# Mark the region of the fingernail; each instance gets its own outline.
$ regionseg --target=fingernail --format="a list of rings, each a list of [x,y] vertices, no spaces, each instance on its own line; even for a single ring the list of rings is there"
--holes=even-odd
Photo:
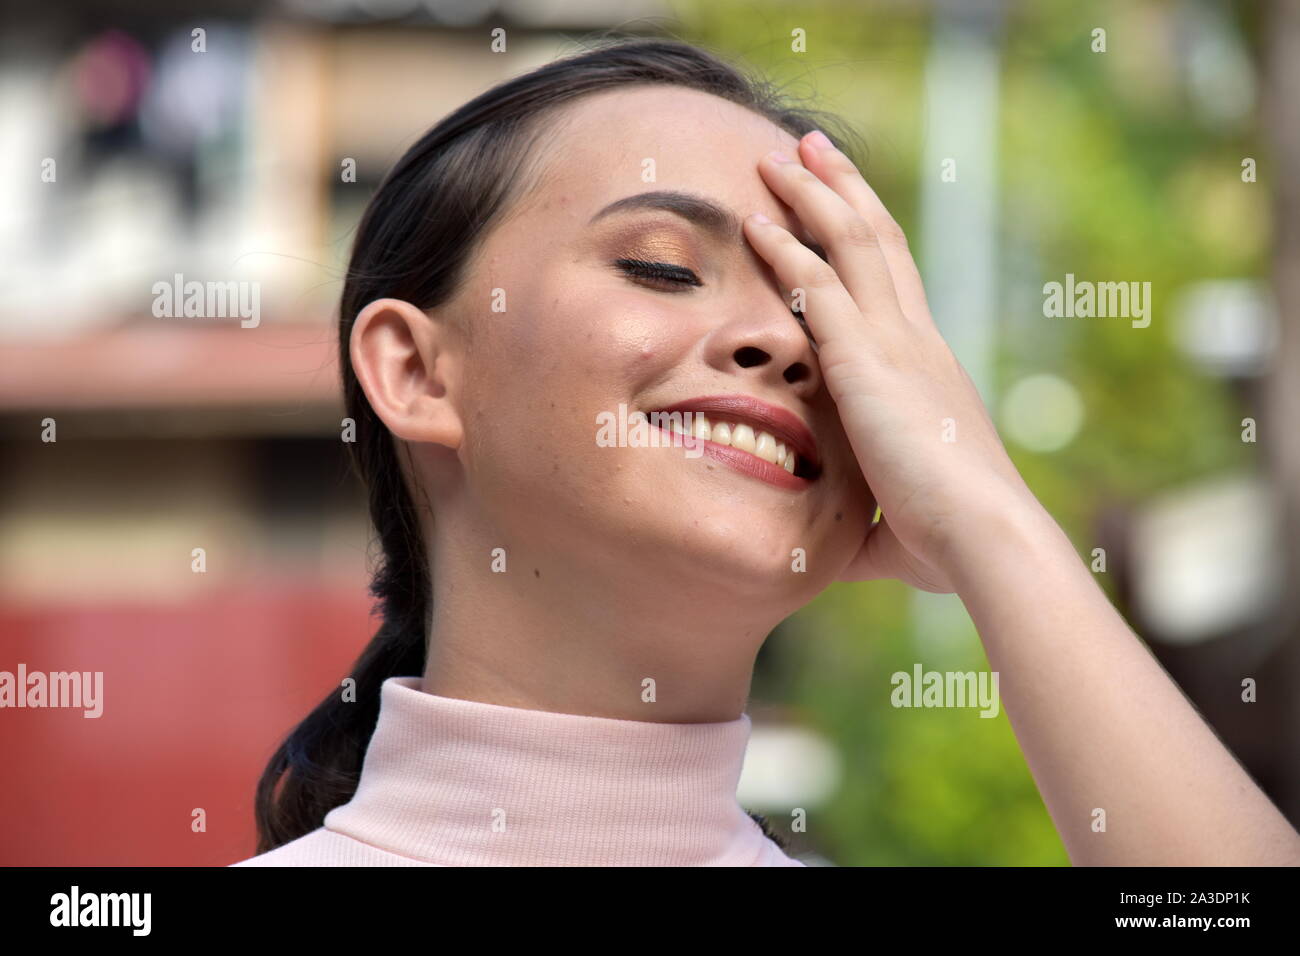
[[[834,148],[833,144],[827,136],[819,130],[813,130],[807,137],[810,142],[816,147],[820,149],[825,149]]]
[[[763,224],[770,223],[771,219],[760,212],[755,212],[748,217],[755,223]]]
[[[778,163],[788,163],[792,162],[792,158],[785,153],[778,150],[773,150],[767,155],[773,160]]]

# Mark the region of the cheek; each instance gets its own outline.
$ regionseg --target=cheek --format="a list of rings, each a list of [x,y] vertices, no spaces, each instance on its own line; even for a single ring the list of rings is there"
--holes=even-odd
[[[561,280],[549,280],[526,295],[529,303],[510,307],[510,314],[484,317],[505,320],[494,323],[494,346],[520,360],[539,362],[554,369],[614,370],[642,350],[660,345],[676,329],[683,328],[682,305],[604,278],[579,273]]]
[[[830,513],[833,526],[830,533],[844,550],[846,560],[854,555],[868,531],[874,517],[876,502],[869,489],[864,478],[859,473],[844,481],[833,495],[834,506]]]
[[[661,340],[663,329],[672,327],[669,316],[646,309],[643,302],[623,295],[566,300],[553,294],[543,297],[548,308],[479,317],[480,323],[502,320],[476,331],[474,351],[466,363],[462,395],[467,431],[465,464],[479,492],[501,504],[527,497],[533,505],[549,497],[561,508],[582,506],[617,493],[608,480],[616,476],[623,460],[612,457],[617,451],[597,445],[598,417],[603,411],[618,416],[620,402],[635,407],[642,384],[671,377],[670,350]]]
[[[592,301],[575,304],[571,334],[568,339],[574,361],[606,377],[637,379],[648,367],[666,375],[672,372],[690,334],[690,321],[684,306],[668,299],[648,298],[643,294],[616,292]]]
[[[581,295],[548,295],[544,312],[525,317],[527,327],[507,345],[516,374],[523,376],[540,399],[569,398],[587,421],[599,411],[617,412],[619,402],[635,403],[647,387],[672,380],[678,365],[689,350],[691,326],[683,305],[669,299],[586,279],[584,284],[574,279],[573,287],[591,290]]]

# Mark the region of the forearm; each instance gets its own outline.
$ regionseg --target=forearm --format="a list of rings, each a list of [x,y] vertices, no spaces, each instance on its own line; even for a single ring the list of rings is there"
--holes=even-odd
[[[1005,510],[949,553],[951,575],[983,641],[991,668],[999,673],[1000,697],[1040,792],[1075,865],[1300,865],[1300,836],[1230,754],[1106,598],[1055,521],[1035,503],[1029,507]],[[1094,832],[1095,809],[1105,810],[1105,832]]]

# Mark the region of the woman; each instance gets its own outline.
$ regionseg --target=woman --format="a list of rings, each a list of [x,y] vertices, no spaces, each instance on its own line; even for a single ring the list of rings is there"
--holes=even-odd
[[[258,789],[259,856],[236,865],[797,865],[735,800],[750,723],[744,712],[756,653],[770,630],[833,582],[896,577],[926,591],[958,593],[978,627],[1012,724],[1071,859],[1078,864],[1267,864],[1300,862],[1300,837],[1236,762],[1119,617],[1009,460],[975,389],[937,331],[902,233],[846,155],[817,129],[827,118],[794,109],[705,52],[677,41],[637,40],[607,44],[497,86],[441,121],[401,158],[364,213],[342,297],[340,348],[346,400],[385,558],[373,584],[384,622],[339,692],[330,694],[275,753]],[[602,442],[595,423],[663,411],[689,412],[692,440]]]

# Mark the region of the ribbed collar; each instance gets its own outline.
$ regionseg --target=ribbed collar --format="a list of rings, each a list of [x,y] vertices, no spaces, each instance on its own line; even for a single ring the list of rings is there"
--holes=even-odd
[[[530,710],[424,693],[420,677],[392,677],[382,684],[380,713],[354,799],[326,814],[324,827],[397,854],[441,865],[652,865],[794,865],[741,808],[735,795],[752,726],[748,714],[727,722],[686,724],[627,720]]]

